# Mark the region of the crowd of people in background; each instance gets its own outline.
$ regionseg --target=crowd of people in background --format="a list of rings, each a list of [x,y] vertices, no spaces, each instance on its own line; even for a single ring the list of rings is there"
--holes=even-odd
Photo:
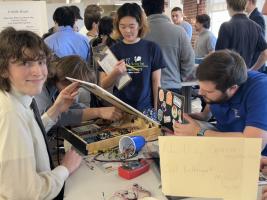
[[[188,19],[180,7],[171,8],[171,18],[164,14],[164,0],[141,0],[141,6],[135,3],[125,3],[108,16],[104,16],[104,10],[98,5],[88,5],[82,18],[78,6],[63,6],[56,9],[53,15],[54,25],[42,38],[29,31],[21,31],[10,28],[3,30],[0,34],[0,140],[5,142],[0,143],[0,196],[9,199],[63,199],[64,183],[68,176],[78,168],[82,159],[73,149],[67,152],[60,166],[54,167],[46,141],[46,132],[54,126],[62,126],[77,125],[83,121],[98,118],[116,121],[123,117],[123,112],[116,107],[106,107],[91,94],[79,87],[79,84],[68,81],[67,76],[97,84],[105,89],[110,89],[115,96],[140,111],[155,110],[157,106],[157,96],[159,87],[181,94],[182,82],[198,79],[199,83],[199,94],[206,104],[201,113],[184,114],[187,124],[173,122],[174,135],[234,137],[255,137],[267,142],[267,102],[265,66],[267,59],[267,45],[265,37],[265,22],[262,14],[267,14],[267,0],[261,13],[256,6],[256,0],[225,0],[231,19],[220,26],[218,38],[210,31],[211,19],[207,13],[196,14],[195,19]],[[110,73],[105,72],[95,61],[93,48],[101,45],[107,46],[118,60]],[[115,86],[115,82],[126,73],[131,77],[131,81],[120,90]],[[212,117],[216,119],[216,125],[213,130],[201,127],[195,120],[207,121]],[[267,159],[262,158],[261,172],[266,172]],[[84,20],[84,26],[79,30],[76,20]],[[191,43],[193,30],[197,33],[195,44]],[[267,198],[267,189],[263,190],[263,199]],[[16,185],[10,174],[16,174]],[[267,149],[263,148],[262,155],[267,155]],[[12,125],[16,120],[16,126]]]

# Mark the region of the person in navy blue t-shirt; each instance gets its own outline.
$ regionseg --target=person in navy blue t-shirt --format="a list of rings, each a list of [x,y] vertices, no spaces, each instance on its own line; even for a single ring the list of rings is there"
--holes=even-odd
[[[196,74],[200,86],[199,93],[207,103],[207,105],[204,111],[200,113],[195,113],[190,116],[185,114],[185,119],[190,123],[184,124],[174,123],[174,133],[177,135],[219,136],[238,137],[262,137],[263,139],[267,129],[267,91],[266,87],[267,81],[267,76],[262,73],[254,71],[247,72],[246,65],[243,58],[236,52],[228,50],[220,50],[222,51],[217,51],[205,58],[198,68]],[[199,125],[194,119],[203,120],[208,120],[211,115],[217,120],[216,131],[202,128]]]
[[[161,69],[166,66],[160,47],[153,42],[141,39],[147,31],[146,19],[142,10],[138,4],[134,3],[126,3],[120,7],[117,12],[117,19],[115,23],[115,29],[123,40],[111,47],[111,50],[119,61],[118,62],[111,73],[107,74],[104,72],[100,72],[99,85],[104,88],[110,88],[118,78],[127,71],[130,76],[131,76],[132,80],[127,86],[120,90],[114,88],[114,94],[123,101],[132,106],[140,111],[155,108],[157,104],[157,98],[158,88],[160,85]],[[135,69],[125,67],[128,65],[133,66]]]

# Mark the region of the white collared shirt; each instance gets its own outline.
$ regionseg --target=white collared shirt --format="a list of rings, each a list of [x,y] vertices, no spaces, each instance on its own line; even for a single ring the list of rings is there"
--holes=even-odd
[[[29,200],[34,199],[52,199],[57,196],[69,174],[68,170],[63,166],[59,166],[52,170],[50,168],[49,159],[44,139],[41,131],[34,117],[33,110],[29,107],[32,101],[32,97],[23,95],[13,90],[9,93],[0,91],[0,199],[25,199]],[[49,121],[51,126],[51,120],[47,119],[48,115],[42,117],[45,127]]]

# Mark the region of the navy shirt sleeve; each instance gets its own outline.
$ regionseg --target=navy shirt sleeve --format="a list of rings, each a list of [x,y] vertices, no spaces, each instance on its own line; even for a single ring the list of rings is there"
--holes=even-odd
[[[167,65],[165,61],[161,50],[159,46],[155,43],[151,43],[152,45],[152,51],[151,55],[153,55],[152,66],[151,65],[152,69],[152,72],[162,68],[165,68]]]
[[[252,126],[257,128],[262,129],[267,131],[267,116],[266,118],[267,110],[267,102],[266,104],[267,98],[267,90],[265,89],[267,82],[267,81],[266,81],[256,84],[251,90],[246,101],[247,106],[246,107],[247,109],[246,126]]]

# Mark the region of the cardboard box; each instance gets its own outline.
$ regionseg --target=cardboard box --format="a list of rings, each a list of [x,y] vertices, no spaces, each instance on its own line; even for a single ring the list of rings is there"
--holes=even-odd
[[[83,123],[82,125],[68,128],[64,127],[61,131],[61,135],[68,141],[76,148],[86,155],[89,154],[94,154],[101,150],[106,150],[118,146],[119,141],[122,136],[127,135],[132,136],[139,135],[144,136],[147,141],[155,140],[160,134],[160,125],[139,111],[130,106],[113,95],[102,88],[94,84],[82,81],[75,79],[68,78],[69,80],[74,81],[80,82],[82,87],[89,91],[93,93],[100,98],[108,102],[122,110],[128,114],[119,122],[110,123],[104,120],[93,120],[89,122]]]

